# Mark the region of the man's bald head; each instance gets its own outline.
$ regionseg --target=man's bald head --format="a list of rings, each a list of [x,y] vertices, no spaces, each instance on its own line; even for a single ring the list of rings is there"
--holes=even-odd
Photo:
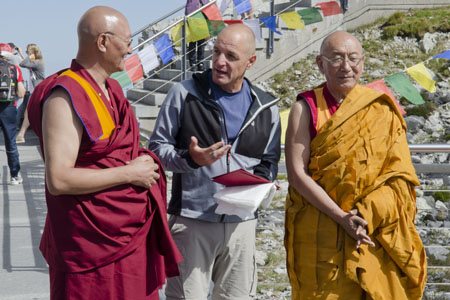
[[[250,56],[255,53],[255,36],[252,30],[247,26],[243,24],[232,24],[223,29],[218,36],[218,40],[223,39],[225,37],[229,38],[230,37],[243,43],[247,48],[246,52]]]

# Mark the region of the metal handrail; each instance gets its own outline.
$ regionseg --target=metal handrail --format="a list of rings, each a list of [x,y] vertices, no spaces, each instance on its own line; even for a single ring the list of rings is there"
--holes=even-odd
[[[132,38],[136,36],[152,26],[173,15],[181,10],[185,9],[185,5],[184,5],[180,7],[161,17],[155,21],[143,27],[132,34]]]

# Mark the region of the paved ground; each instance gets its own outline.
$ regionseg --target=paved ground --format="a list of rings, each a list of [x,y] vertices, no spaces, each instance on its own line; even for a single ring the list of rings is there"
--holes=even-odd
[[[4,145],[3,135],[0,133],[0,158],[1,176],[0,181],[2,188],[0,195],[0,262],[1,266],[0,273],[0,300],[39,300],[49,299],[48,269],[45,261],[39,251],[38,247],[45,220],[46,212],[44,189],[44,173],[43,162],[39,154],[37,138],[30,129],[26,136],[26,144],[18,144],[21,164],[21,174],[24,180],[23,185],[7,185],[10,178]]]

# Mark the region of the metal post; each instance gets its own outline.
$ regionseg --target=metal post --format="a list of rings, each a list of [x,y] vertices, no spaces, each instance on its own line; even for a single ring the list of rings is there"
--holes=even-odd
[[[274,33],[273,31],[269,29],[269,38],[267,51],[267,55],[269,56],[273,54],[274,50]],[[270,0],[270,16],[274,16],[274,0]]]
[[[186,78],[186,16],[184,16],[184,20],[182,26],[182,34],[181,49],[182,53],[181,60],[181,80],[185,80]]]

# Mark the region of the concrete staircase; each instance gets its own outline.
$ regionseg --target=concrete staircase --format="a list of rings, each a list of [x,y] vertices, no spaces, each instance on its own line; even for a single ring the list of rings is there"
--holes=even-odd
[[[177,59],[153,73],[141,82],[137,83],[131,88],[126,91],[126,95],[132,104],[135,113],[140,124],[141,136],[144,140],[151,135],[160,107],[171,87],[181,80],[181,60]],[[261,57],[266,56],[266,49],[268,44],[269,34],[269,29],[265,27],[261,28],[262,41],[256,44],[256,56]],[[267,2],[257,8],[259,14],[257,18],[269,15],[269,7]],[[275,4],[275,11],[279,11],[298,1],[276,1],[281,3]],[[205,50],[205,67],[210,67],[212,54],[211,50]],[[277,43],[281,39],[281,35],[274,34],[274,38]],[[255,79],[252,73],[248,72],[247,77],[253,81]],[[193,71],[188,71],[186,75],[187,79],[192,77]],[[298,2],[298,5],[303,7],[304,2],[310,3],[310,0]],[[282,26],[281,30],[283,34],[287,31],[292,31]],[[254,68],[258,68],[258,65],[265,62],[257,62]],[[187,69],[189,69],[189,63],[187,63]]]

